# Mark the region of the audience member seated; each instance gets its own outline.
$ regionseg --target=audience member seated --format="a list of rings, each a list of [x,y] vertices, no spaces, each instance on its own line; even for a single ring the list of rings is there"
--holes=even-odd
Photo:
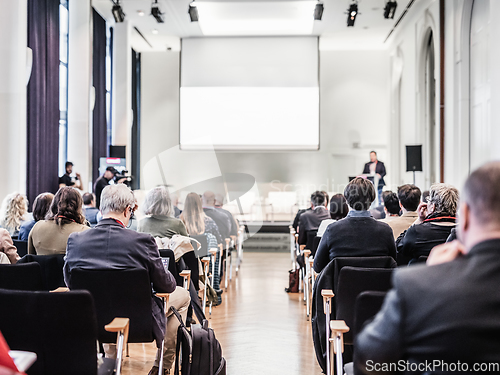
[[[91,229],[85,223],[85,218],[82,211],[83,201],[79,192],[75,189],[71,187],[61,187],[55,195],[45,221],[39,221],[35,224],[28,237],[28,253],[40,255],[65,254],[68,236],[74,232],[79,232]]]
[[[0,228],[6,229],[9,233],[11,237],[18,237],[21,224],[26,218],[28,203],[27,199],[24,195],[17,193],[12,193],[5,197],[2,203],[0,210]]]
[[[216,239],[218,244],[222,244],[223,239],[222,238],[217,225],[214,220],[206,215],[202,207],[202,202],[200,196],[194,192],[188,194],[185,200],[184,209],[180,217],[182,221],[185,225],[189,234],[192,235],[198,235],[206,233],[212,234]]]
[[[32,206],[33,216],[33,220],[28,220],[22,223],[19,232],[19,240],[24,241],[28,241],[29,234],[35,223],[41,220],[44,220],[54,197],[53,193],[42,193],[37,196],[34,201]]]
[[[428,190],[426,190],[422,192],[421,198],[421,202],[422,202],[426,203],[428,198],[430,194],[430,191]]]
[[[74,268],[91,269],[147,269],[154,291],[164,293],[171,293],[168,305],[174,307],[180,312],[185,322],[190,301],[189,292],[182,288],[176,287],[176,282],[172,274],[164,269],[155,240],[150,234],[139,233],[125,229],[137,206],[133,192],[125,184],[118,184],[105,187],[102,191],[100,209],[104,217],[94,229],[79,233],[74,233],[69,236],[64,271],[65,282],[71,289],[71,273]],[[160,372],[158,367],[161,351],[158,351],[154,365],[149,374],[168,373],[174,361],[177,335],[177,330],[179,322],[169,309],[166,320],[162,302],[152,294],[152,313],[156,326],[154,332],[158,349],[161,347],[161,339],[165,337],[164,364],[164,371]],[[116,352],[115,345],[105,345],[106,356],[114,357]]]
[[[414,224],[406,231],[399,236],[396,242],[398,252],[404,256],[411,258],[410,264],[417,261],[420,256],[428,256],[433,247],[440,244],[445,243],[451,231],[456,226],[456,213],[458,202],[459,194],[457,189],[450,185],[439,183],[431,186],[428,199],[428,203],[421,202],[417,210],[418,217]]]
[[[219,232],[223,240],[230,237],[231,224],[229,219],[227,215],[219,210],[215,209],[215,195],[212,191],[207,191],[202,195],[203,210],[207,216],[212,218],[214,220],[218,227]]]
[[[370,208],[369,210],[373,218],[377,220],[385,219],[386,215],[385,206],[383,205],[384,199],[386,195],[392,194],[392,191],[383,191],[381,194],[381,200],[382,204],[373,208]]]
[[[175,218],[179,218],[181,213],[182,213],[182,209],[181,211],[178,207],[179,203],[179,199],[177,195],[175,194],[171,196],[171,198],[172,204],[174,208],[174,216]]]
[[[299,245],[306,245],[307,241],[307,233],[311,231],[317,231],[320,225],[323,220],[331,219],[331,215],[326,206],[327,198],[324,193],[320,191],[315,191],[311,196],[310,200],[311,206],[311,210],[303,213],[299,218],[298,231],[299,236],[298,241]]]
[[[390,226],[390,222],[395,219],[399,217],[400,207],[399,200],[397,194],[391,191],[385,191],[383,195],[384,210],[385,218],[379,221],[386,223]]]
[[[330,224],[334,222],[342,219],[346,217],[348,213],[349,209],[345,197],[341,194],[337,194],[332,197],[330,203],[330,214],[331,218],[322,221],[318,229],[317,236],[322,237],[327,228]]]
[[[369,180],[359,177],[357,177],[348,184],[344,191],[344,195],[347,201],[350,210],[346,218],[330,224],[324,234],[318,247],[314,260],[314,270],[319,273],[333,259],[337,257],[390,256],[396,259],[396,250],[393,236],[391,228],[386,224],[378,221],[373,218],[368,210],[376,196],[374,186]]]
[[[173,217],[174,211],[168,190],[165,186],[160,186],[149,191],[146,196],[143,205],[143,211],[148,216],[140,220],[138,226],[138,232],[149,233],[154,237],[165,238],[165,237],[170,238],[176,234],[188,236],[186,228],[182,221]]]
[[[230,222],[230,235],[235,236],[237,235],[238,229],[238,224],[232,213],[227,210],[223,208],[224,201],[224,197],[220,194],[216,194],[215,197],[215,209],[225,214],[228,218]]]
[[[94,194],[88,192],[83,194],[84,214],[86,219],[89,223],[91,227],[95,227],[95,225],[99,222],[98,217],[100,212],[98,208],[96,207],[96,203]]]
[[[0,228],[0,252],[5,253],[8,258],[11,264],[15,264],[20,258],[16,248],[13,244],[12,238],[6,229]]]
[[[356,337],[354,358],[356,369],[365,374],[371,373],[367,367],[368,363],[394,366],[400,360],[414,364],[414,368],[426,361],[430,364],[444,362],[449,368],[427,368],[428,373],[457,373],[467,365],[470,373],[486,373],[486,370],[471,372],[473,364],[500,364],[499,336],[500,332],[500,294],[497,289],[500,282],[500,190],[500,162],[492,162],[485,165],[473,172],[467,180],[462,193],[458,223],[458,241],[434,247],[427,261],[427,266],[398,269],[393,276],[393,288],[386,297],[382,309],[372,322]],[[446,189],[446,195],[451,195],[449,202],[453,201],[457,194],[448,186],[431,188],[431,202],[436,201],[436,189]],[[498,368],[490,368],[489,373],[498,373]]]
[[[419,205],[421,193],[419,187],[409,184],[398,187],[398,196],[399,200],[397,209],[402,211],[402,215],[398,217],[393,216],[388,220],[381,220],[388,224],[392,228],[395,240],[406,230],[413,224],[418,217],[418,215],[416,211]],[[396,208],[394,204],[393,211],[395,212]],[[392,199],[394,202],[394,197]],[[386,207],[387,209],[387,202]]]

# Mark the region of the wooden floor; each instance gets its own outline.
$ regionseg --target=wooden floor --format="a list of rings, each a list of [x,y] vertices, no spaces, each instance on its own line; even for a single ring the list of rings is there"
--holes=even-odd
[[[210,323],[223,349],[223,354],[227,361],[227,375],[264,374],[277,375],[288,374],[322,374],[316,360],[313,347],[310,322],[305,319],[305,307],[297,294],[288,294],[283,291],[288,283],[288,270],[290,266],[289,253],[244,253],[244,260],[238,277],[233,277],[233,282],[223,296],[223,303],[214,309]],[[154,344],[130,344],[130,357],[124,359],[123,375],[147,374],[153,363],[156,350]]]

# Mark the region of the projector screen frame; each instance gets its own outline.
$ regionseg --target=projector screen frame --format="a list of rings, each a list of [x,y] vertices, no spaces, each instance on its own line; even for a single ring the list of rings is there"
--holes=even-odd
[[[181,120],[182,122],[181,101],[182,75],[183,43],[185,39],[204,39],[208,38],[215,39],[225,39],[229,38],[233,39],[260,38],[264,39],[269,37],[263,36],[239,36],[231,37],[227,36],[193,37],[188,37],[180,38],[179,69],[179,76],[178,95],[179,99],[178,104],[179,117],[178,124],[178,138],[179,150],[184,151],[197,151],[202,152],[210,150],[220,152],[243,152],[247,153],[258,152],[289,152],[320,151],[321,129],[321,98],[320,75],[321,64],[320,61],[319,36],[311,35],[295,36],[271,36],[274,38],[295,38],[299,37],[316,38],[317,67],[316,82],[318,93],[318,120],[317,125],[318,133],[317,145],[292,145],[226,145],[222,144],[214,145],[189,145],[181,143]]]

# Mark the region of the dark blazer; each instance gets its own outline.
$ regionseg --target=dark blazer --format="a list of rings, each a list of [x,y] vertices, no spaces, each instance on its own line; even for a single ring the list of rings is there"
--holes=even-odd
[[[318,229],[320,224],[324,220],[331,219],[331,215],[329,210],[325,207],[316,207],[314,210],[306,211],[301,215],[300,215],[298,227],[299,229],[299,234],[298,243],[301,245],[305,245],[307,242],[307,232]]]
[[[207,207],[203,209],[206,215],[213,219],[217,225],[219,232],[222,237],[222,241],[230,237],[231,224],[226,214],[220,211],[214,207]]]
[[[296,215],[292,224],[294,230],[295,230],[296,233],[298,228],[300,217],[303,213],[311,211],[313,209],[310,207],[306,209],[299,209]]]
[[[232,213],[227,210],[222,208],[223,207],[216,207],[216,210],[224,214],[228,219],[230,223],[230,227],[229,234],[232,235],[236,236],[237,235],[238,227],[236,221],[233,216]]]
[[[367,359],[377,363],[396,362],[401,359],[406,358],[420,362],[425,361],[442,360],[448,363],[473,363],[500,362],[500,294],[497,289],[500,284],[500,239],[482,242],[473,247],[468,254],[451,262],[433,266],[416,266],[397,270],[393,278],[393,289],[388,293],[381,311],[375,318],[357,337],[355,344],[355,366],[358,373],[367,373],[365,366]]]
[[[379,181],[379,186],[385,186],[384,176],[386,175],[386,171],[384,163],[380,161],[378,161],[376,166],[375,173],[377,173],[381,175],[381,177]],[[370,174],[370,166],[373,162],[367,162],[364,167],[363,174]]]
[[[428,256],[433,247],[446,242],[451,232],[455,225],[443,225],[443,223],[435,222],[425,222],[421,224],[414,225],[409,228],[398,237],[396,241],[397,253],[409,259],[411,263],[415,262],[421,256]]]
[[[396,260],[396,249],[392,229],[385,223],[376,220],[371,217],[356,217],[351,211],[347,217],[329,225],[323,236],[316,252],[314,260],[314,271],[321,272],[326,265],[333,259],[337,257],[351,257],[390,256]]]
[[[92,229],[83,232],[73,233],[68,238],[64,271],[64,279],[67,286],[71,289],[71,272],[74,268],[93,269],[136,269],[141,268],[147,270],[153,287],[156,292],[171,293],[176,289],[176,282],[172,274],[164,269],[155,240],[150,234],[136,232],[127,229],[113,219],[103,219]],[[155,323],[154,335],[157,342],[161,342],[165,331],[166,318],[161,305],[157,303],[156,298],[153,294],[152,312]]]

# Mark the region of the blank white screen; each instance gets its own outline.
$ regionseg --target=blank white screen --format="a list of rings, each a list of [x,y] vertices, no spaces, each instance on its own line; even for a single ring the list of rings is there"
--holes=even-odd
[[[180,105],[180,143],[182,149],[203,149],[209,147],[232,150],[291,149],[317,149],[319,144],[318,44],[316,37],[290,37],[274,38],[206,38],[184,39],[182,45]],[[207,144],[198,139],[210,135],[213,144]]]

